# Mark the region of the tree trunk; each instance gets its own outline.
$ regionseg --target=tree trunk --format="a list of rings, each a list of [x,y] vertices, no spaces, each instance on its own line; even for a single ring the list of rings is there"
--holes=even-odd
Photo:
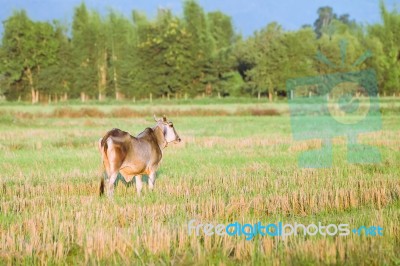
[[[34,104],[36,100],[36,96],[34,88],[31,87],[31,103]]]
[[[116,100],[119,100],[120,98],[118,86],[117,81],[117,74],[116,69],[117,68],[113,67],[113,73],[114,71],[113,75],[114,73],[113,77],[114,83],[115,94]]]
[[[115,93],[115,99],[117,100],[121,100],[122,96],[121,95],[117,90]]]
[[[269,96],[269,101],[272,102],[273,100],[273,94],[270,90],[268,94]]]
[[[118,87],[117,71],[115,65],[116,65],[117,57],[115,53],[114,38],[112,35],[112,48],[111,53],[112,51],[113,68],[113,78],[114,84],[115,96],[116,100],[118,100],[120,99],[120,95]]]
[[[210,82],[208,83],[207,84],[205,88],[205,92],[207,95],[211,95],[212,93],[212,86]]]
[[[31,91],[31,100],[32,104],[36,103],[36,94],[35,89],[33,83],[33,78],[32,73],[30,68],[27,68],[25,71]]]
[[[36,102],[37,104],[40,100],[40,96],[38,88],[36,91]],[[39,75],[41,69],[39,64],[37,67],[37,74]]]
[[[81,102],[85,102],[86,97],[85,92],[81,92]]]
[[[107,56],[107,52],[103,52],[103,57],[99,65],[98,71],[99,71],[98,91],[99,90],[98,100],[101,101],[103,100],[103,93],[105,92],[107,80],[107,71],[106,66]]]

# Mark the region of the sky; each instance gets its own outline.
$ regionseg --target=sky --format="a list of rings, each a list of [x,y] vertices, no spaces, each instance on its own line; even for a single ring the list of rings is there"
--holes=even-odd
[[[340,15],[346,13],[350,14],[350,18],[354,19],[358,22],[366,25],[380,22],[379,0],[198,0],[198,2],[207,12],[219,10],[232,17],[233,23],[237,32],[249,37],[255,31],[264,27],[269,23],[275,21],[282,25],[285,30],[295,30],[306,24],[313,24],[317,17],[317,9],[322,6],[331,6],[336,14]],[[31,19],[45,21],[59,20],[70,25],[73,17],[74,8],[80,4],[83,0],[0,0],[0,21],[3,21],[12,14],[13,10],[25,9]],[[178,15],[182,14],[182,0],[84,0],[88,8],[96,10],[105,15],[110,8],[117,11],[130,18],[132,10],[137,10],[145,12],[150,17],[154,17],[158,8],[168,8]],[[400,0],[385,0],[386,6],[391,10],[395,8],[400,11]],[[3,31],[3,26],[1,22],[0,29],[0,35]]]

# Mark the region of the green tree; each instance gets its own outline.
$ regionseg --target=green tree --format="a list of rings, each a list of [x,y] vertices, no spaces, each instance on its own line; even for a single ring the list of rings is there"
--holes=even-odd
[[[144,17],[136,13],[134,16],[137,34],[137,46],[136,53],[137,65],[134,80],[134,84],[141,89],[137,92],[144,96],[151,93],[157,96],[167,96],[171,94],[175,94],[190,93],[189,87],[192,79],[191,73],[192,69],[188,67],[190,63],[191,54],[187,48],[187,43],[190,42],[190,37],[184,25],[180,19],[172,15],[171,11],[160,9],[155,21],[149,21]]]
[[[93,96],[97,96],[99,100],[103,99],[105,95],[107,84],[107,61],[108,57],[107,50],[107,29],[105,23],[97,12],[93,11],[90,13],[83,2],[75,11],[72,29],[72,42],[74,66],[76,70],[74,84],[75,92],[80,92],[82,101],[84,101],[87,95]]]
[[[283,71],[283,67],[288,64],[284,61],[286,60],[287,47],[284,46],[282,42],[284,33],[280,25],[276,23],[270,23],[266,28],[255,34],[254,39],[251,43],[252,46],[248,48],[252,51],[251,56],[254,63],[254,67],[246,72],[248,80],[252,86],[253,92],[257,92],[259,98],[262,92],[268,92],[270,101],[272,101],[272,96],[274,92],[274,89],[280,86],[284,83]]]
[[[39,79],[41,70],[52,64],[56,59],[56,55],[58,48],[58,43],[54,40],[55,32],[53,27],[50,23],[44,22],[34,22],[30,20],[25,11],[16,11],[9,19],[4,22],[4,31],[2,45],[3,55],[2,60],[3,60],[5,76],[11,89],[15,89],[17,93],[10,91],[7,93],[12,97],[16,95],[26,94],[25,88],[28,87],[31,93],[31,102],[35,103],[39,101]]]
[[[212,38],[212,48],[209,59],[206,65],[207,81],[215,87],[219,95],[221,94],[226,95],[232,94],[237,94],[238,87],[233,84],[237,78],[235,67],[235,60],[233,56],[232,50],[236,37],[230,17],[220,12],[212,12],[207,14],[207,18],[209,31]]]
[[[159,38],[159,29],[155,22],[148,21],[146,17],[137,12],[133,12],[133,16],[135,28],[135,34],[137,38],[135,50],[136,52],[136,60],[134,66],[134,73],[132,73],[133,83],[136,88],[134,95],[140,97],[145,97],[158,90],[159,81],[161,73],[160,72],[160,68],[162,68],[162,59],[161,48],[157,46],[162,42]]]
[[[328,36],[332,36],[334,33],[336,29],[334,22],[335,21],[339,21],[344,24],[350,27],[357,27],[357,25],[355,21],[350,19],[350,15],[348,14],[343,14],[339,16],[333,12],[333,11],[332,7],[326,6],[322,7],[320,7],[317,11],[318,17],[314,23],[314,28],[316,35],[317,33],[317,39],[321,37],[323,33],[327,34]]]
[[[320,7],[317,12],[318,13],[318,17],[316,21],[314,23],[315,33],[317,34],[317,38],[320,38],[323,32],[325,31],[325,33],[328,32],[332,33],[333,28],[331,23],[335,18],[336,20],[337,15],[333,13],[333,9],[332,8],[328,6],[323,6],[325,7]]]
[[[189,51],[190,58],[188,68],[191,69],[191,78],[190,91],[194,94],[198,94],[204,92],[207,87],[210,88],[210,82],[205,72],[210,72],[210,68],[207,69],[207,63],[209,62],[213,48],[215,44],[211,36],[208,26],[206,15],[202,7],[196,2],[192,0],[184,2],[184,17],[185,27],[191,39],[186,44]]]
[[[290,78],[313,76],[317,74],[316,69],[316,62],[315,57],[317,49],[317,43],[315,38],[315,34],[311,28],[305,28],[297,31],[289,32],[285,33],[282,37],[282,43],[286,48],[284,56],[285,60],[282,60],[282,77],[284,82]],[[285,87],[285,84],[281,84],[282,87]]]
[[[109,63],[108,68],[109,77],[108,79],[111,86],[111,90],[117,100],[122,98],[122,95],[131,88],[128,81],[129,77],[129,69],[132,65],[128,62],[135,59],[129,58],[132,49],[134,49],[132,40],[133,38],[133,26],[131,22],[120,14],[119,14],[114,11],[110,11],[106,21],[107,29],[107,46],[109,57]]]
[[[389,12],[382,1],[380,5],[381,15],[383,21],[383,25],[379,24],[373,25],[368,28],[368,33],[369,45],[375,48],[374,50],[379,57],[378,62],[375,63],[375,67],[377,67],[380,80],[385,82],[380,82],[383,92],[388,93],[398,93],[400,90],[400,14],[395,10]],[[377,41],[379,40],[381,44]]]
[[[79,92],[83,101],[85,100],[86,96],[89,92],[89,88],[92,87],[95,80],[96,75],[92,66],[92,62],[91,61],[93,56],[91,50],[93,42],[91,38],[88,33],[89,31],[88,27],[89,27],[90,16],[89,12],[86,7],[83,3],[75,9],[72,27],[72,55],[75,72],[73,83],[73,96],[76,96]]]
[[[60,98],[66,100],[68,96],[73,79],[74,73],[74,66],[72,62],[72,53],[71,42],[67,35],[67,26],[60,24],[58,21],[54,21],[54,27],[55,33],[53,38],[53,42],[57,43],[57,50],[55,54],[55,57],[51,64],[42,69],[39,75],[39,82],[38,86],[48,93],[48,98],[50,102],[52,93],[54,98],[56,102]]]
[[[16,11],[4,23],[4,30],[2,42],[2,59],[3,71],[8,88],[5,95],[11,98],[15,98],[15,96],[26,93],[25,87],[29,87],[31,94],[31,99],[32,103],[36,103],[36,88],[34,87],[33,76],[33,68],[35,67],[35,63],[32,54],[34,47],[33,39],[34,37],[34,23],[29,18],[24,10]]]

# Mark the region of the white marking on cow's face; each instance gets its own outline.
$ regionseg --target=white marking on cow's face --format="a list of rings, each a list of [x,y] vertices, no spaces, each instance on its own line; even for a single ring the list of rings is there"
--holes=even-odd
[[[180,142],[181,140],[176,131],[175,130],[175,129],[172,122],[168,122],[163,124],[164,126],[164,136],[167,143],[174,142]]]

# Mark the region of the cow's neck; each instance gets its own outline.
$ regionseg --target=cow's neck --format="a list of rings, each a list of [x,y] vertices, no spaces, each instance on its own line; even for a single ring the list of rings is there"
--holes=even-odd
[[[153,129],[153,131],[155,134],[157,142],[161,150],[163,150],[166,146],[167,148],[167,141],[165,139],[163,130],[160,126],[156,125]]]

